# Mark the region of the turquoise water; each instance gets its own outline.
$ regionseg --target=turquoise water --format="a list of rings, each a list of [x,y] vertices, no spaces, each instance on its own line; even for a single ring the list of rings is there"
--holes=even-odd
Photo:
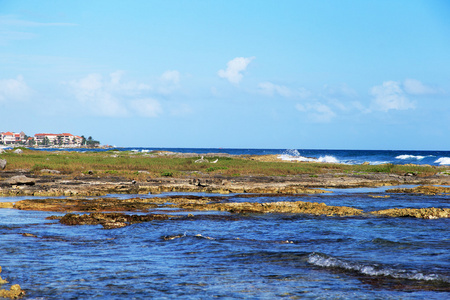
[[[106,230],[99,226],[67,226],[46,218],[57,213],[0,209],[0,264],[3,268],[2,277],[14,284],[20,284],[27,294],[25,299],[208,299],[212,298],[239,299],[309,298],[314,299],[444,299],[449,297],[450,286],[449,219],[425,220],[408,218],[350,217],[329,217],[288,214],[253,214],[239,215],[211,212],[193,212],[198,218],[194,220],[156,221],[131,225],[123,228]],[[372,198],[368,195],[385,195],[384,189],[335,190],[332,194],[307,196],[303,195],[271,198],[241,198],[237,195],[231,195],[229,201],[299,201],[324,202],[330,205],[345,205],[370,210],[398,207],[450,207],[448,196],[430,196],[391,194],[390,198]],[[22,233],[34,233],[35,237],[23,236]]]

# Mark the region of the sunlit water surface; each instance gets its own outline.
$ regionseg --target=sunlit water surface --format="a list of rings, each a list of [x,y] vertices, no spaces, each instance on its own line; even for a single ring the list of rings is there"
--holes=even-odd
[[[99,226],[67,226],[46,218],[57,213],[0,209],[0,264],[3,268],[2,276],[13,284],[18,283],[26,292],[26,299],[207,299],[211,298],[256,299],[292,298],[331,299],[444,299],[449,297],[450,274],[449,233],[450,223],[448,219],[428,220],[405,218],[352,217],[319,217],[306,215],[266,214],[231,215],[227,213],[201,212],[202,218],[195,220],[156,221],[131,225],[123,228],[106,230]],[[373,198],[368,195],[386,195],[383,189],[333,190],[332,194],[307,196],[239,198],[236,194],[233,201],[300,201],[323,202],[329,205],[346,205],[367,211],[397,207],[450,207],[448,196],[428,196],[393,194],[388,198]],[[23,236],[23,232],[37,236]]]

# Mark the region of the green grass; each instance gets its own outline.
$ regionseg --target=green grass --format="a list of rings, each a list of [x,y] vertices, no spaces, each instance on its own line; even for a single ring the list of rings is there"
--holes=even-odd
[[[419,176],[432,175],[444,170],[440,167],[426,166],[408,166],[388,164],[380,165],[352,165],[321,163],[310,163],[264,162],[237,157],[233,158],[213,157],[207,159],[211,161],[217,159],[217,164],[201,163],[193,163],[199,158],[184,158],[169,156],[149,156],[138,153],[124,152],[114,155],[110,152],[88,152],[84,153],[74,152],[56,152],[34,151],[23,148],[23,154],[17,154],[9,152],[1,154],[0,158],[8,160],[6,170],[26,169],[36,173],[43,169],[60,170],[63,174],[77,176],[90,170],[99,176],[105,176],[118,175],[129,178],[170,176],[179,177],[193,172],[213,174],[218,171],[226,176],[264,175],[271,176],[292,176],[304,174],[314,175],[330,173],[344,174],[348,176],[371,173],[389,173],[398,174],[413,173]],[[149,172],[149,174],[138,174],[140,170]]]

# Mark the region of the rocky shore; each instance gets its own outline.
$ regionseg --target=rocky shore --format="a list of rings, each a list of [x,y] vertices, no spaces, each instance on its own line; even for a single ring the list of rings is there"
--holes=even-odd
[[[234,202],[233,194],[238,194],[241,198],[265,195],[270,198],[288,195],[299,196],[331,192],[324,189],[337,188],[354,188],[392,186],[386,193],[419,193],[433,195],[446,195],[450,193],[450,175],[438,173],[427,176],[418,176],[412,173],[403,174],[383,173],[335,173],[305,174],[278,176],[251,175],[243,176],[226,176],[222,174],[208,174],[196,172],[180,177],[157,177],[145,176],[146,172],[138,172],[138,180],[113,175],[97,176],[95,171],[84,172],[76,176],[72,174],[64,174],[58,170],[43,169],[38,173],[20,169],[0,171],[0,196],[32,196],[49,197],[45,199],[26,200],[10,202],[0,202],[0,208],[12,208],[24,210],[50,211],[68,213],[60,222],[68,225],[85,224],[100,224],[109,229],[121,227],[138,222],[179,219],[180,216],[155,214],[153,210],[163,207],[189,212],[202,211],[221,211],[233,214],[266,213],[308,214],[330,216],[367,216],[371,215],[397,217],[409,217],[429,219],[450,217],[450,208],[399,209],[395,208],[368,212],[346,206],[328,206],[324,204],[299,201],[290,202],[274,201],[266,203]],[[173,192],[219,194],[224,196],[175,196],[122,199],[104,196],[110,194],[124,194],[143,195],[164,193]],[[273,161],[277,157],[271,156],[245,157],[245,159],[267,162]],[[147,216],[128,215],[120,212],[150,212]],[[400,185],[418,185],[413,188],[395,188]],[[91,214],[79,215],[73,212],[86,212]],[[63,200],[51,197],[66,196]],[[162,153],[166,155],[176,156],[180,154]]]
[[[324,192],[317,189],[332,188],[349,188],[412,185],[429,186],[439,185],[446,186],[450,185],[450,175],[434,175],[426,177],[381,173],[353,174],[318,174],[310,175],[304,174],[292,176],[224,176],[220,174],[196,174],[179,178],[164,177],[156,178],[149,177],[139,181],[135,180],[130,180],[116,176],[108,176],[82,175],[74,177],[48,172],[38,176],[26,170],[0,171],[0,196],[99,196],[114,193],[141,194],[171,192],[200,192],[225,194],[234,193],[265,193],[282,194],[319,193]],[[403,190],[403,192],[420,192],[420,190]],[[440,188],[431,188],[437,192]],[[449,187],[444,191],[449,194]]]

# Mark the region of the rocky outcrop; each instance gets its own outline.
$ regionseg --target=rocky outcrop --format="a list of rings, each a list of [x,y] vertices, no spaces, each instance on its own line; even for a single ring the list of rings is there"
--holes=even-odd
[[[80,215],[76,214],[67,214],[61,218],[60,223],[67,225],[102,225],[106,229],[111,229],[124,227],[128,225],[138,223],[145,222],[166,220],[176,218],[181,218],[181,216],[176,216],[161,214],[137,215],[128,215],[120,213],[93,213],[89,214],[84,214]]]
[[[35,179],[27,177],[23,175],[17,175],[19,176],[14,176],[6,180],[6,183],[10,185],[35,185],[36,181]]]
[[[0,159],[0,169],[3,170],[6,168],[7,162],[5,159]]]
[[[19,284],[16,284],[11,286],[10,290],[1,289],[0,292],[0,297],[4,298],[8,298],[15,299],[25,295],[25,293],[21,288]]]
[[[20,285],[16,284],[14,285],[12,285],[9,290],[4,289],[0,289],[0,298],[8,298],[15,299],[25,295],[25,292],[21,289]],[[5,280],[0,277],[0,285],[2,285],[7,283],[9,282]],[[2,270],[1,266],[0,265],[0,274]]]
[[[328,206],[323,203],[315,203],[299,201],[293,202],[281,202],[259,203],[243,202],[223,203],[201,204],[184,204],[177,206],[185,209],[204,210],[208,210],[227,211],[233,213],[287,213],[310,214],[316,215],[339,216],[350,216],[361,215],[363,211],[362,210],[343,206]]]
[[[44,169],[43,169],[39,171],[42,173],[55,174],[59,174],[62,173],[58,170]]]
[[[406,208],[402,209],[394,208],[392,209],[388,209],[371,212],[371,214],[379,215],[383,215],[393,217],[411,217],[424,219],[428,219],[449,218],[450,216],[450,208],[424,208],[418,209]]]
[[[14,208],[14,203],[12,202],[0,202],[0,208]]]
[[[413,193],[431,195],[446,194],[450,194],[450,187],[434,186],[418,186],[420,187],[410,188],[401,188],[391,189],[387,190],[387,192],[394,193]]]
[[[4,284],[9,282],[8,281],[1,278],[1,275],[0,278],[0,284]],[[1,266],[0,265],[0,274],[2,270]]]
[[[14,208],[21,210],[51,211],[60,212],[70,212],[74,211],[83,212],[118,211],[146,211],[152,208],[156,208],[157,204],[153,203],[147,199],[134,198],[132,199],[102,198],[98,198],[96,199],[46,199],[24,200],[16,202]]]

